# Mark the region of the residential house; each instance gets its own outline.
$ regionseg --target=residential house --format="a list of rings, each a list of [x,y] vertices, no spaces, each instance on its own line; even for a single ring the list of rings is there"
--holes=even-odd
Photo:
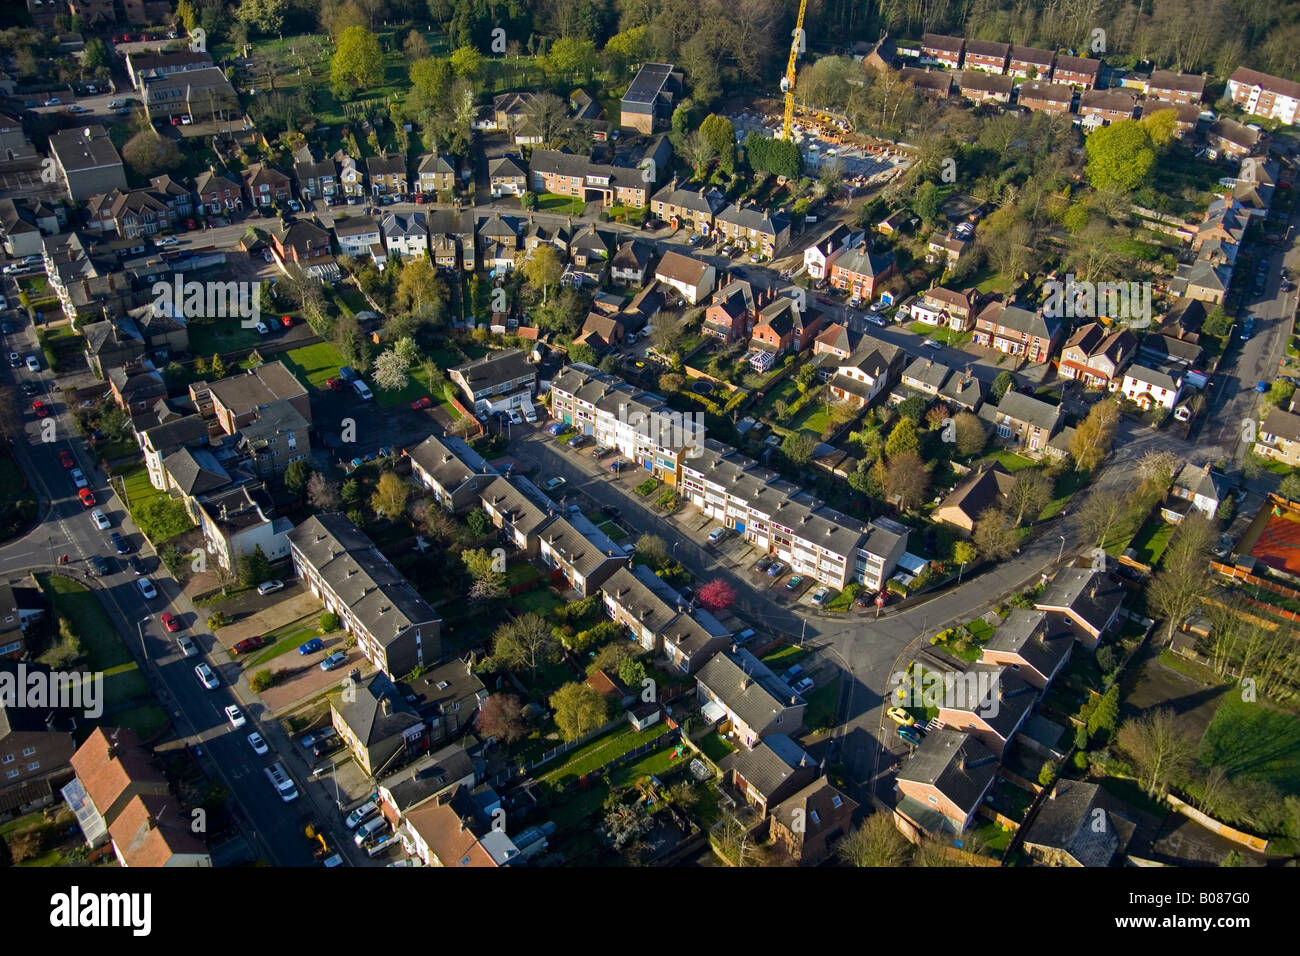
[[[429,153],[420,155],[416,171],[417,191],[425,195],[433,195],[454,190],[457,183],[455,158],[441,154]]]
[[[426,213],[426,226],[429,236],[430,253],[436,265],[440,268],[457,271],[461,270],[471,272],[476,268],[476,220],[472,208],[458,212],[442,209],[436,209]]]
[[[276,218],[271,224],[270,232],[273,250],[282,264],[293,263],[304,265],[328,257],[331,250],[331,237],[329,232],[310,219],[295,219],[287,222]]]
[[[520,858],[520,851],[503,829],[484,825],[476,820],[464,787],[458,787],[418,806],[404,814],[396,830],[407,853],[429,867],[497,867],[509,865]]]
[[[902,764],[897,773],[896,786],[900,798],[895,811],[926,832],[960,834],[973,824],[985,797],[993,787],[999,766],[997,756],[974,735],[945,727],[929,732],[920,744]]]
[[[1074,645],[1073,635],[1042,610],[1012,609],[982,648],[979,662],[986,665],[1011,667],[1019,677],[1041,692],[1045,690],[1067,662]]]
[[[581,597],[594,594],[607,579],[619,569],[630,565],[631,557],[581,513],[571,513],[556,517],[541,530],[539,556],[543,563],[561,572],[570,587]]]
[[[995,665],[973,664],[956,674],[952,689],[948,689],[945,674],[945,691],[938,703],[938,718],[946,729],[969,732],[1000,759],[1005,756],[1007,746],[1032,712],[1037,696],[1034,686],[1022,679],[1011,665]]]
[[[1056,59],[1051,78],[1054,83],[1082,88],[1084,90],[1091,90],[1097,85],[1101,63],[1100,59],[1086,58],[1064,55],[1060,55]]]
[[[924,65],[937,65],[953,70],[961,69],[962,54],[965,44],[964,38],[927,33],[922,37],[920,62]]]
[[[520,409],[530,402],[537,379],[535,367],[529,362],[527,353],[520,348],[492,352],[478,359],[448,369],[449,378],[462,392],[473,411],[493,412]]]
[[[379,155],[366,158],[367,176],[370,182],[371,193],[376,196],[387,195],[404,196],[411,191],[407,170],[405,154],[400,152],[392,153],[384,152]]]
[[[73,709],[72,704],[81,701],[80,693],[72,700],[62,700],[66,677],[35,661],[16,659],[25,650],[22,631],[38,621],[43,614],[29,614],[23,618],[23,606],[39,600],[29,593],[35,589],[13,587],[5,583],[0,589],[4,617],[0,624],[0,675],[4,690],[0,698],[0,808],[10,813],[46,806],[52,802],[70,776],[69,765],[77,750],[74,733],[82,709]],[[40,680],[52,688],[48,700],[24,693]],[[91,710],[90,701],[86,700],[84,710]],[[16,643],[18,647],[11,651],[5,649]]]
[[[22,258],[26,256],[43,254],[42,236],[56,234],[60,227],[54,209],[41,202],[33,208],[25,199],[0,199],[0,234],[5,252],[12,258]]]
[[[444,509],[454,514],[461,514],[479,505],[484,491],[499,473],[463,440],[455,436],[439,437],[431,435],[417,446],[402,453],[410,460],[412,474],[432,495],[434,500]]]
[[[502,530],[508,543],[529,556],[536,555],[540,542],[539,534],[556,510],[556,505],[527,479],[516,476],[494,478],[482,490],[481,503],[496,528]]]
[[[1209,462],[1200,467],[1186,461],[1179,471],[1162,506],[1162,518],[1173,524],[1179,524],[1190,512],[1195,511],[1212,520],[1217,519],[1220,506],[1229,495],[1229,485],[1224,476],[1212,470]]]
[[[461,787],[472,788],[476,783],[477,775],[473,760],[461,744],[450,744],[435,752],[421,755],[410,764],[380,780],[376,788],[381,812],[390,823],[396,823],[409,811],[429,801]]]
[[[650,273],[650,263],[654,254],[653,246],[634,238],[619,245],[616,253],[610,261],[610,279],[614,282],[639,287],[644,285]]]
[[[977,104],[992,102],[1003,104],[1009,104],[1014,88],[1014,79],[1010,76],[998,75],[969,67],[969,55],[968,66],[959,76],[958,87],[963,97]]]
[[[235,449],[253,473],[265,479],[280,479],[292,463],[311,459],[310,421],[300,414],[294,401],[280,400],[258,409],[255,418],[241,427]]]
[[[749,337],[753,332],[758,304],[764,296],[761,290],[757,297],[751,285],[746,280],[734,279],[715,292],[704,314],[701,329],[702,334],[728,342]]]
[[[922,293],[912,304],[911,311],[913,319],[927,325],[950,328],[959,334],[973,327],[977,294],[971,289],[959,291],[936,285]]]
[[[767,734],[749,749],[742,749],[725,756],[718,764],[726,781],[757,813],[761,819],[766,817],[769,809],[792,797],[816,781],[819,775],[818,763],[789,736],[783,733]]]
[[[974,344],[991,348],[1007,354],[1022,356],[1032,363],[1046,363],[1055,352],[1062,334],[1060,318],[1046,314],[1040,309],[1031,311],[997,300],[987,304],[977,315],[973,340]]]
[[[695,305],[701,302],[713,289],[716,279],[716,270],[714,266],[702,260],[672,251],[665,253],[656,267],[655,276],[658,281],[677,290],[689,305]]]
[[[207,553],[215,557],[220,567],[232,572],[237,571],[239,559],[254,554],[259,548],[268,560],[277,561],[289,555],[288,532],[294,527],[287,517],[275,517],[273,499],[262,483],[242,485],[196,498],[187,498],[185,502],[187,511],[203,534]]]
[[[168,486],[163,466],[164,459],[183,448],[192,445],[198,447],[206,444],[208,439],[208,427],[204,418],[197,414],[188,414],[137,432],[137,439],[140,444],[152,487],[165,492]]]
[[[1266,153],[1270,139],[1269,135],[1254,126],[1240,123],[1230,118],[1222,116],[1210,123],[1206,131],[1206,141],[1211,149],[1211,158],[1216,158],[1220,155],[1233,159]]]
[[[1171,102],[1199,106],[1203,98],[1206,81],[1206,77],[1202,75],[1186,74],[1164,70],[1154,70],[1146,82],[1146,92],[1148,97]]]
[[[95,195],[107,193],[115,189],[126,190],[127,184],[121,158],[104,127],[98,124],[59,131],[49,137],[50,153],[58,179],[69,199],[75,202],[84,201]]]
[[[1128,369],[1122,379],[1121,391],[1125,398],[1135,403],[1144,411],[1160,408],[1172,411],[1182,393],[1183,378],[1180,372],[1169,372],[1153,369],[1133,363]]]
[[[75,814],[84,839],[90,848],[101,846],[110,839],[110,829],[133,801],[146,796],[169,798],[170,794],[165,775],[143,746],[137,733],[131,729],[101,726],[93,729],[83,743],[67,759],[75,775],[74,779],[62,788],[61,795]]]
[[[1030,457],[1039,458],[1047,452],[1047,444],[1061,427],[1063,415],[1061,408],[1010,388],[997,405],[984,404],[978,412],[980,418],[992,424],[997,440],[1005,446],[1017,449]]]
[[[265,208],[271,206],[273,202],[284,202],[292,197],[292,182],[286,174],[264,163],[256,162],[247,167],[243,175],[249,198],[254,205]]]
[[[228,177],[216,173],[213,168],[199,173],[195,180],[195,193],[198,203],[199,211],[214,215],[228,214],[242,209],[244,204],[241,187]]]
[[[1296,123],[1297,110],[1300,106],[1300,83],[1284,79],[1244,67],[1238,67],[1229,78],[1226,91],[1236,105],[1249,114],[1277,120],[1286,126]]]
[[[799,353],[808,348],[822,327],[823,315],[819,310],[801,308],[796,300],[787,296],[778,296],[759,311],[754,323],[750,344],[751,348],[774,352],[778,356],[789,350]]]
[[[222,69],[210,65],[205,67],[158,77],[145,81],[143,96],[145,112],[151,122],[180,120],[183,125],[231,119],[239,116],[239,101],[237,93]]]
[[[298,184],[299,195],[305,203],[317,199],[330,199],[339,192],[337,168],[332,158],[318,159],[308,147],[304,145],[294,152],[293,174]]]
[[[822,777],[771,808],[770,830],[772,840],[800,865],[816,866],[830,858],[835,851],[839,842],[852,829],[852,819],[858,804],[831,784],[827,778]]]
[[[1038,80],[1045,80],[1050,78],[1056,55],[1054,51],[1013,45],[1009,51],[1008,74],[1019,79]]]
[[[212,867],[212,862],[205,841],[194,829],[186,809],[179,799],[170,795],[143,794],[132,797],[108,828],[114,853],[120,866],[149,868],[168,867]]]
[[[881,284],[896,273],[896,261],[891,253],[876,253],[865,238],[855,246],[843,249],[830,264],[830,284],[835,288],[847,292],[867,303],[875,298]]]
[[[806,248],[804,252],[804,267],[810,277],[818,280],[828,277],[830,262],[839,251],[863,240],[865,236],[860,233],[854,233],[847,225],[839,224],[826,235]]]
[[[125,57],[126,72],[133,88],[139,92],[144,92],[146,83],[162,76],[211,68],[213,64],[212,58],[206,51],[178,50],[167,52],[137,50],[128,53]]]
[[[953,235],[941,234],[937,231],[932,234],[927,247],[928,253],[926,257],[927,262],[944,262],[947,269],[954,269],[962,255],[966,251],[970,244],[969,240]]]
[[[1070,630],[1074,637],[1086,650],[1093,651],[1108,632],[1117,629],[1125,591],[1106,572],[1089,568],[1067,567],[1059,571],[1035,603],[1035,608],[1056,616],[1055,621]]]
[[[772,213],[755,206],[744,206],[732,203],[717,213],[715,220],[715,231],[720,233],[728,240],[753,250],[755,254],[770,258],[789,241],[790,233],[790,220],[782,213]]]
[[[747,749],[753,749],[762,737],[800,733],[806,703],[790,687],[748,650],[733,647],[713,655],[695,675],[698,697],[708,719],[724,719],[727,723],[726,731]]]
[[[1181,263],[1177,266],[1175,278],[1170,284],[1170,292],[1176,296],[1190,298],[1217,305],[1223,303],[1231,280],[1231,267],[1225,264],[1216,264],[1210,260],[1198,258],[1191,263]]]
[[[1292,467],[1300,466],[1300,416],[1275,406],[1270,406],[1265,418],[1260,422],[1257,441],[1253,449],[1255,454],[1280,461]]]
[[[338,513],[315,514],[288,533],[294,571],[328,610],[338,615],[364,655],[390,678],[408,673],[418,666],[427,666],[440,657],[440,617],[364,534],[345,516]]]
[[[518,130],[524,122],[535,95],[529,92],[516,92],[497,95],[492,102],[492,124],[487,128],[512,132]]]
[[[650,202],[650,209],[654,216],[669,223],[675,229],[685,228],[696,233],[705,234],[713,230],[715,217],[727,203],[719,190],[702,188],[695,190],[685,188],[679,179],[674,179],[653,195]]]
[[[1041,111],[1062,115],[1070,113],[1073,105],[1074,91],[1070,86],[1039,80],[1023,83],[1019,88],[1017,102],[1020,106],[1031,111]]]
[[[168,389],[162,376],[148,359],[141,359],[109,370],[108,381],[110,392],[116,404],[130,415],[147,412],[158,401],[166,398]]]
[[[334,233],[342,254],[356,257],[367,256],[379,260],[387,258],[383,243],[383,236],[380,226],[372,216],[359,216],[336,219],[334,225]]]
[[[1002,75],[1006,70],[1011,49],[1010,44],[999,42],[974,39],[965,39],[965,54],[963,64],[966,71],[980,71]]]
[[[977,411],[985,399],[986,385],[967,370],[951,375],[940,391],[940,398],[951,406],[973,412]]]
[[[1192,103],[1166,100],[1148,96],[1141,109],[1141,116],[1145,118],[1164,111],[1173,111],[1176,117],[1175,122],[1175,136],[1181,139],[1198,128],[1200,117],[1200,106]]]
[[[620,101],[620,125],[635,129],[647,135],[668,127],[677,98],[682,92],[683,74],[670,64],[658,63],[644,63]]]
[[[912,361],[902,373],[901,382],[902,386],[931,397],[936,397],[952,371],[949,367],[926,356],[921,356]]]
[[[1088,88],[1082,92],[1079,99],[1078,114],[1085,119],[1093,118],[1093,125],[1108,124],[1117,120],[1134,118],[1138,109],[1139,99],[1135,94],[1124,90],[1100,90]]]
[[[504,218],[495,213],[491,218],[484,221],[478,229],[482,267],[500,276],[514,270],[516,257],[521,249],[521,225],[517,220]]]
[[[975,523],[987,509],[1002,509],[1009,501],[1009,496],[1016,479],[999,463],[995,462],[990,466],[970,473],[944,498],[932,514],[933,520],[956,527],[969,534],[973,533]]]
[[[105,379],[113,369],[139,361],[145,357],[146,345],[142,334],[136,322],[128,316],[113,320],[106,320],[83,325],[84,354],[88,365],[98,378]]]
[[[385,214],[380,221],[380,227],[388,253],[398,255],[405,260],[427,256],[429,252],[429,237],[425,214],[417,211],[408,215]]]
[[[882,393],[886,394],[903,370],[906,354],[901,348],[864,336],[857,348],[848,358],[840,360],[829,382],[830,390],[837,400],[861,407],[870,407]]]
[[[602,599],[605,610],[613,621],[628,628],[632,638],[643,650],[657,652],[661,650],[665,630],[672,621],[685,612],[685,599],[646,565],[620,566],[601,585]],[[721,650],[728,642],[727,635],[719,635],[720,645],[714,650]]]
[[[1061,376],[1079,381],[1087,387],[1115,391],[1121,382],[1120,375],[1137,350],[1137,339],[1131,331],[1124,329],[1109,331],[1099,323],[1091,322],[1080,327],[1063,348],[1059,368]]]
[[[334,154],[333,158],[339,169],[339,181],[340,187],[345,197],[359,199],[365,195],[365,173],[357,164],[357,160],[340,150]]]
[[[371,778],[387,775],[410,762],[428,749],[427,728],[423,720],[385,673],[375,673],[359,680],[353,678],[350,693],[330,698],[331,723],[363,772]]]
[[[1059,778],[1025,831],[1022,845],[1027,856],[1042,865],[1077,867],[1105,867],[1120,864],[1137,829],[1137,823],[1126,806],[1097,784],[1086,781]]]
[[[943,100],[951,94],[953,75],[943,70],[923,69],[912,67],[903,67],[899,72],[899,77],[902,83],[912,88],[917,94],[929,99]]]
[[[694,674],[715,654],[725,649],[730,641],[730,633],[712,614],[705,610],[696,608],[678,615],[669,622],[661,633],[662,652],[670,664],[684,674]]]
[[[208,392],[212,402],[212,414],[226,435],[233,435],[254,420],[259,413],[278,401],[289,401],[300,416],[310,425],[311,419],[311,408],[306,389],[281,361],[274,361],[248,370],[243,374],[220,380],[208,385]]]
[[[528,175],[520,160],[510,155],[505,155],[489,160],[488,171],[490,190],[493,198],[499,198],[506,195],[519,196],[528,190]]]

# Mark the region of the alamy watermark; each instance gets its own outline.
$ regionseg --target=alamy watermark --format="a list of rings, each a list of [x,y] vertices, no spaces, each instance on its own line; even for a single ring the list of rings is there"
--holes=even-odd
[[[1073,273],[1067,273],[1064,282],[1053,279],[1044,284],[1043,312],[1048,317],[1089,318],[1110,317],[1130,328],[1147,328],[1152,324],[1151,282],[1095,282],[1076,279]]]
[[[87,719],[96,719],[103,714],[103,673],[47,671],[43,669],[28,670],[26,663],[20,661],[14,670],[0,672],[0,707],[15,708],[80,710]]]
[[[631,429],[635,434],[647,438],[658,447],[665,448],[682,449],[687,458],[699,458],[703,453],[703,442],[705,433],[704,416],[703,412],[645,412],[636,410],[629,413],[625,406],[620,406],[618,416],[620,425]]]
[[[240,318],[242,328],[256,328],[261,321],[261,282],[225,281],[186,281],[182,274],[177,273],[171,281],[157,281],[152,288],[154,299],[152,306],[154,315],[192,318]]]
[[[902,672],[891,675],[890,682],[895,688],[893,699],[895,705],[916,708],[938,708],[973,712],[987,718],[995,718],[1000,710],[1000,690],[997,673],[992,671],[970,671],[966,672],[925,670],[919,676]]]

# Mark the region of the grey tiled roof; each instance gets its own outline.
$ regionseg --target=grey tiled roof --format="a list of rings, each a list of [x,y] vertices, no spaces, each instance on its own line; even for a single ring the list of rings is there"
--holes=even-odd
[[[928,733],[921,744],[898,770],[898,779],[932,786],[967,814],[974,810],[991,785],[998,768],[998,763],[993,753],[969,733],[948,729],[940,729]]]

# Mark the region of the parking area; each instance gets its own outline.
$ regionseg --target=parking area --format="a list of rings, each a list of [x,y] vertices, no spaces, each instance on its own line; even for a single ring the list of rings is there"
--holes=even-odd
[[[348,636],[345,632],[339,632],[323,640],[322,650],[304,656],[294,652],[276,658],[268,664],[276,677],[276,682],[260,694],[263,702],[274,714],[280,714],[306,699],[317,695],[328,688],[335,687],[346,678],[351,669],[367,664],[364,657],[357,648],[344,649],[343,645]],[[342,664],[329,671],[322,671],[319,663],[336,651],[343,651],[346,656]]]
[[[265,596],[259,596],[254,589],[222,603],[219,609],[235,622],[215,632],[218,642],[228,650],[244,638],[263,635],[321,609],[320,601],[295,580],[288,580],[284,590]]]

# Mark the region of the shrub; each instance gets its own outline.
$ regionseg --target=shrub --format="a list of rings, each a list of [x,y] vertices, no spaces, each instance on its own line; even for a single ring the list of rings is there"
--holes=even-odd
[[[1077,751],[1073,758],[1073,763],[1076,768],[1080,770],[1086,770],[1089,765],[1089,759],[1087,753],[1084,751]]]
[[[257,693],[259,693],[270,687],[275,683],[277,678],[275,673],[268,668],[264,668],[254,673],[249,680],[250,689]]]
[[[232,622],[224,612],[218,610],[212,613],[207,620],[207,626],[212,630],[216,630],[228,625]]]
[[[324,635],[329,634],[339,629],[341,625],[341,621],[338,615],[332,612],[326,612],[321,614],[319,621],[319,634]]]

